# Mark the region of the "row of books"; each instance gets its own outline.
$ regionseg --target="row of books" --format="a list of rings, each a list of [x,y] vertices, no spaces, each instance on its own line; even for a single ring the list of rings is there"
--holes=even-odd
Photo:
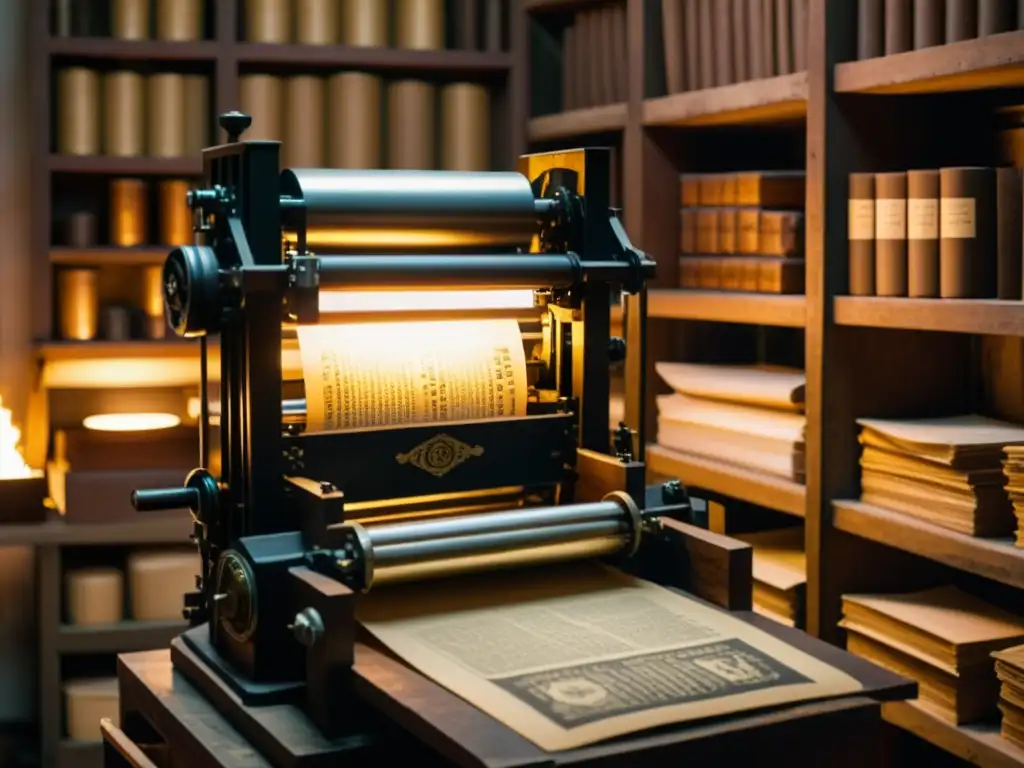
[[[690,289],[713,290],[782,294],[802,294],[805,289],[805,260],[801,258],[728,256],[682,256],[679,260],[680,287]]]
[[[867,59],[961,41],[1017,29],[1024,29],[1024,6],[1018,11],[1013,0],[858,0],[857,41],[858,59]]]
[[[808,0],[662,0],[662,20],[666,89],[669,94],[727,85],[807,70]]]
[[[562,70],[562,109],[566,111],[628,101],[628,62],[626,36],[626,12],[624,0],[579,10],[563,31]]]
[[[905,296],[920,298],[996,298],[1014,300],[1022,297],[1022,265],[1024,261],[1024,200],[1021,171],[1013,168],[962,167],[882,173],[854,173],[849,176],[849,291],[851,295]]]
[[[745,207],[802,209],[805,203],[806,191],[806,173],[801,170],[753,170],[748,171],[717,173],[685,173],[680,176],[680,206],[685,208],[698,207],[729,207],[734,206]]]
[[[798,257],[803,256],[804,232],[804,213],[796,210],[772,210],[756,208],[682,208],[680,214],[680,251],[684,254],[735,254]]]

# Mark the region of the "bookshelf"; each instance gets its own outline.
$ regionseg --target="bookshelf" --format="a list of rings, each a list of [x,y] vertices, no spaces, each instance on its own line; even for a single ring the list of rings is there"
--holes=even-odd
[[[860,591],[909,591],[939,582],[957,584],[1020,612],[1024,552],[1009,540],[974,538],[861,502],[856,418],[869,416],[893,418],[974,411],[1022,423],[1024,412],[1005,392],[1020,390],[1024,302],[992,299],[918,299],[848,295],[847,174],[965,165],[997,165],[996,114],[1024,100],[1024,23],[1016,30],[857,61],[857,4],[807,0],[806,68],[751,80],[668,92],[662,0],[626,0],[628,97],[623,103],[562,111],[559,92],[563,31],[583,8],[601,5],[561,0],[523,0],[531,46],[529,143],[539,149],[580,145],[614,146],[621,162],[621,208],[630,238],[658,261],[657,277],[648,290],[647,460],[653,476],[679,478],[747,527],[760,509],[802,519],[807,557],[807,632],[842,645],[840,595]],[[655,395],[665,391],[652,366],[657,361],[715,362],[724,349],[757,360],[769,338],[784,332],[807,375],[806,483],[800,485],[656,444]],[[803,295],[772,295],[680,287],[679,175],[757,168],[802,168],[806,171],[805,288]],[[989,767],[1024,765],[1024,754],[998,736],[998,725],[950,726],[907,703],[885,705],[885,720],[959,759]]]

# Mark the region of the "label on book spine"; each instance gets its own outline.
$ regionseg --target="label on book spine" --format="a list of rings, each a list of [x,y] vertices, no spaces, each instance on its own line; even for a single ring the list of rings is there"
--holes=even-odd
[[[937,199],[908,199],[907,204],[907,236],[909,240],[934,240],[939,238],[939,205]]]
[[[945,239],[971,239],[976,237],[976,198],[941,198],[940,205],[940,238]]]
[[[877,240],[902,240],[906,239],[907,228],[906,201],[902,199],[877,199],[875,217],[875,236]]]
[[[848,234],[849,240],[873,240],[875,236],[875,201],[870,199],[850,199],[849,204],[849,213]]]

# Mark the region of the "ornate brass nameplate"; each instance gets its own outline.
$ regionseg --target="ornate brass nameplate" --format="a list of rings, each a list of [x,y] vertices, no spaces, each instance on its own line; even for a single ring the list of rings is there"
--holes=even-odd
[[[396,455],[396,461],[400,464],[410,464],[437,477],[441,477],[470,458],[482,456],[485,449],[481,446],[470,446],[446,434],[438,434],[417,446],[408,452]]]

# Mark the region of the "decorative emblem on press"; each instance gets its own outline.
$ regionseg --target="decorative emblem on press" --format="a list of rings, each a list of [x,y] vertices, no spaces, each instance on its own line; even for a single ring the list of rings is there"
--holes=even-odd
[[[439,434],[422,443],[406,453],[399,453],[395,458],[399,464],[410,464],[437,477],[443,476],[470,458],[482,456],[485,449],[481,446],[471,446],[446,434]]]

